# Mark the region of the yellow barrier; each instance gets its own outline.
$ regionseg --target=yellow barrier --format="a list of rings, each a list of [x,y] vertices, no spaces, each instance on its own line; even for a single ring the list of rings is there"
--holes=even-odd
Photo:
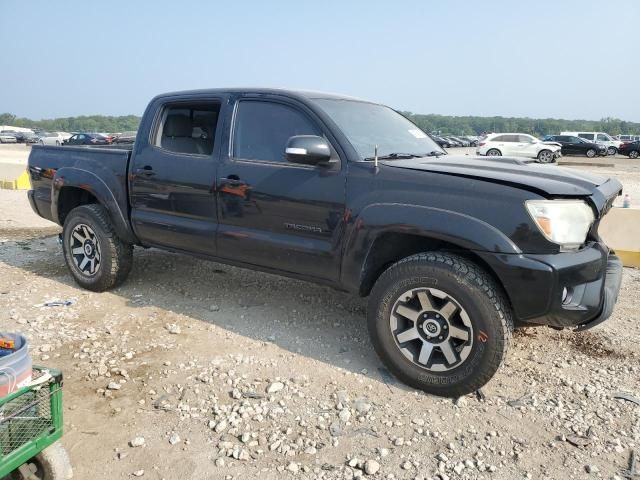
[[[29,176],[26,170],[15,180],[0,180],[0,188],[4,189],[19,190],[26,190],[30,189],[30,183]]]
[[[599,233],[607,245],[616,252],[625,266],[640,268],[640,209],[634,208],[614,208],[602,219],[599,229]]]

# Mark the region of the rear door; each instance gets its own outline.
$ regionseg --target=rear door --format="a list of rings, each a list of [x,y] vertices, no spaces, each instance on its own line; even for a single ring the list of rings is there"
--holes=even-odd
[[[563,136],[558,138],[560,138],[562,142],[562,153],[565,154],[574,155],[582,153],[582,145],[586,145],[577,140],[576,137],[567,136]]]
[[[130,173],[131,218],[134,231],[143,244],[210,255],[216,255],[216,244],[217,214],[215,188],[216,171],[219,155],[220,133],[218,123],[224,98],[214,96],[183,100],[169,101],[157,107],[157,113],[152,123],[146,126],[149,135],[148,141],[136,142]]]
[[[290,163],[284,158],[287,140],[294,135],[323,135],[331,143],[330,133],[325,130],[317,117],[306,106],[285,97],[275,96],[260,97],[242,96],[237,99],[231,124],[230,143],[227,154],[219,169],[217,186],[219,219],[218,254],[224,258],[280,271],[303,274],[321,279],[333,280],[338,279],[341,238],[344,228],[346,163],[341,161],[334,147],[334,164],[330,166],[313,166]]]

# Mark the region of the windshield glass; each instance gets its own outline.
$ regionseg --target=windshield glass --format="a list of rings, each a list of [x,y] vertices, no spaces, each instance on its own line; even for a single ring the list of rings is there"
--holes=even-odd
[[[338,99],[315,99],[316,103],[327,113],[343,132],[363,160],[374,156],[375,147],[378,146],[378,156],[384,156],[397,153],[420,156],[425,156],[432,152],[444,152],[434,141],[414,124],[390,108],[385,106],[357,101]]]

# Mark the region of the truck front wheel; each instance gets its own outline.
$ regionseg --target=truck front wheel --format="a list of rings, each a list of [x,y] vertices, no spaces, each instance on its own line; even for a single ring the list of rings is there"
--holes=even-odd
[[[68,214],[64,222],[62,243],[64,256],[67,266],[75,280],[82,287],[96,292],[104,291],[117,285],[126,279],[132,266],[133,247],[117,237],[108,214],[103,206],[96,204],[90,204],[75,208]]]
[[[373,345],[380,358],[393,374],[408,385],[434,395],[456,397],[476,391],[490,380],[504,360],[511,338],[513,327],[510,307],[501,289],[489,275],[474,263],[457,255],[440,252],[428,252],[407,257],[388,268],[377,281],[370,296],[368,308],[368,325]]]

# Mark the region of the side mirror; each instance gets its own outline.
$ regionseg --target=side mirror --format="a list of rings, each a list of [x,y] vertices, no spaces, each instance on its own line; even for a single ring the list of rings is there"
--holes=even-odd
[[[327,141],[321,137],[313,135],[301,135],[289,137],[285,151],[286,157],[289,162],[310,165],[316,165],[329,162],[331,157],[331,150]]]

